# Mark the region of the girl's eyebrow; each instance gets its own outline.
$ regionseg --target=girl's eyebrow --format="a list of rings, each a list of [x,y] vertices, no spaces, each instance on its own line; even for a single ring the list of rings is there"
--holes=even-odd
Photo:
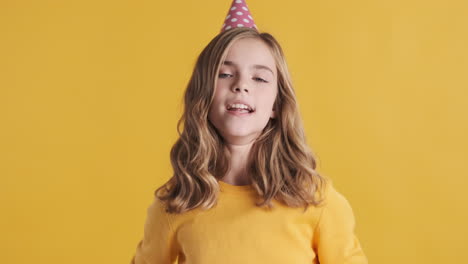
[[[274,75],[273,71],[267,66],[263,65],[255,64],[251,67],[255,69],[264,69],[269,71]],[[226,61],[223,62],[223,65],[233,66],[237,66],[234,62],[226,60]]]

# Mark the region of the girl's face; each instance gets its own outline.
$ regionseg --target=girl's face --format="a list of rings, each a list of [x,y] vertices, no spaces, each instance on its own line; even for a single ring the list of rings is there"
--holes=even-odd
[[[278,91],[277,84],[277,72],[275,60],[269,48],[262,40],[251,38],[244,38],[235,41],[232,45],[227,54],[225,61],[221,65],[214,93],[214,98],[210,108],[208,117],[210,121],[221,134],[227,143],[232,144],[243,144],[250,143],[258,137],[270,119],[275,117],[275,113],[272,108]],[[250,110],[242,109],[246,107]]]

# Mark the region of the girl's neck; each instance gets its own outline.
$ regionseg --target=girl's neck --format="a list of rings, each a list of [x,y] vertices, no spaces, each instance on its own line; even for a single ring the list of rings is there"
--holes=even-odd
[[[247,144],[238,145],[232,144],[227,144],[226,146],[227,150],[230,154],[230,169],[222,179],[225,182],[234,185],[246,185],[251,183],[250,175],[247,175],[246,171],[248,160],[249,153],[252,145],[252,143]]]

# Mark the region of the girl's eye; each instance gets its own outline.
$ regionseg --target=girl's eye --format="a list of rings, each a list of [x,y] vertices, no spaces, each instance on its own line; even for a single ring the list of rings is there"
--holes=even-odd
[[[267,83],[267,81],[261,78],[257,77],[253,78],[258,81]]]
[[[233,76],[230,74],[224,73],[220,73],[219,76],[221,78],[226,78],[224,77]]]
[[[225,73],[221,73],[217,76],[220,78],[234,77],[233,76],[232,74]],[[252,78],[256,81],[261,82],[267,83],[269,82],[263,79],[258,77],[257,77]]]

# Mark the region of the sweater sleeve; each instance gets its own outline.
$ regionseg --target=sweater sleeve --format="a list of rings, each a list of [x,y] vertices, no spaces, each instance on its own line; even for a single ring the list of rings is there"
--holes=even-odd
[[[367,264],[368,260],[362,249],[359,241],[354,231],[355,227],[355,217],[351,205],[344,196],[334,189],[333,185],[330,183],[328,187],[328,192],[326,192],[325,204],[323,208],[315,230],[313,242],[313,247],[318,256],[319,264]]]
[[[173,229],[171,225],[170,220],[166,212],[163,204],[159,199],[155,197],[152,204],[148,207],[147,212],[146,221],[144,227],[144,233],[143,237],[139,242],[136,248],[136,251],[131,260],[130,264],[170,264],[175,263],[178,253],[177,246]]]

